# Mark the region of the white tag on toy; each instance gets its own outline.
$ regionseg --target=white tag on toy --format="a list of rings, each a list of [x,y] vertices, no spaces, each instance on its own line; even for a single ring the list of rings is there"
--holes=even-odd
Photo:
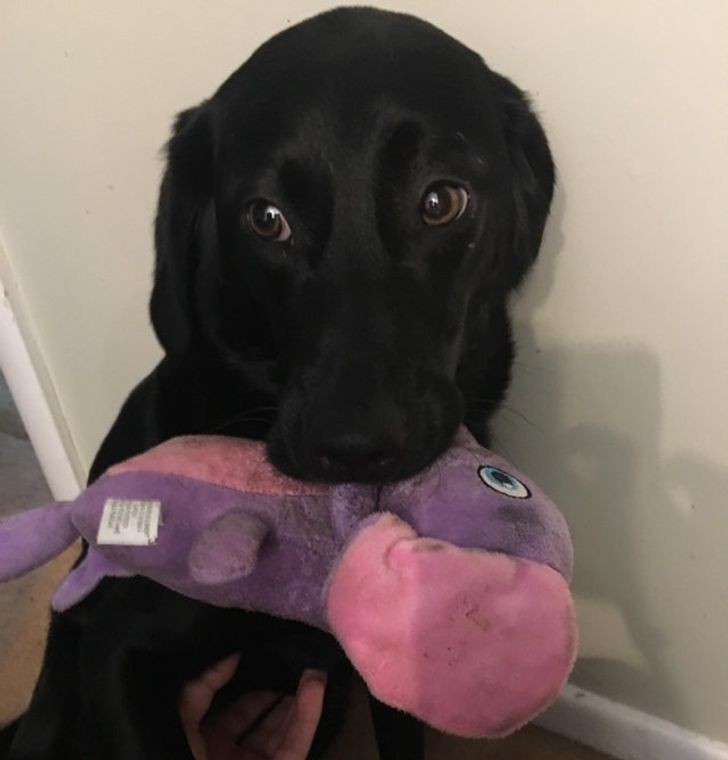
[[[147,500],[106,499],[97,535],[97,544],[102,545],[117,545],[140,546],[156,543],[161,513],[161,501]]]

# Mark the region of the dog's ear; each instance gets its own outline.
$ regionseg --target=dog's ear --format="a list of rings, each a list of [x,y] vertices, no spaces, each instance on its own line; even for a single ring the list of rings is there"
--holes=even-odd
[[[153,288],[150,305],[151,320],[158,339],[168,355],[182,354],[196,338],[196,324],[193,288],[197,266],[207,247],[215,243],[209,239],[214,233],[204,221],[212,210],[214,171],[212,140],[207,106],[203,102],[200,106],[182,112],[177,117],[172,136],[166,147],[167,164],[161,186],[155,225],[156,262]]]
[[[507,258],[502,264],[502,270],[508,273],[508,288],[514,288],[519,284],[537,256],[541,242],[553,195],[555,180],[555,169],[546,136],[530,105],[527,96],[508,79],[494,73],[495,83],[501,106],[505,138],[510,161],[511,181],[511,208],[509,229],[506,234],[501,255]]]

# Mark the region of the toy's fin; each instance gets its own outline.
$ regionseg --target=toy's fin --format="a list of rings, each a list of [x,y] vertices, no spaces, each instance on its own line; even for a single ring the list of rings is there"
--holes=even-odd
[[[130,577],[134,574],[115,564],[97,551],[93,547],[89,547],[85,557],[82,562],[72,569],[55,590],[52,600],[52,608],[56,611],[63,612],[78,603],[91,593],[104,577]]]
[[[202,584],[219,584],[247,576],[253,571],[258,558],[258,552],[269,530],[267,525],[261,518],[241,510],[237,510],[225,514],[209,525],[192,546],[188,559],[188,565],[192,578]]]
[[[0,521],[0,580],[8,580],[19,577],[41,566],[59,554],[78,539],[79,535],[70,518],[72,502],[54,502],[45,506],[14,514]]]

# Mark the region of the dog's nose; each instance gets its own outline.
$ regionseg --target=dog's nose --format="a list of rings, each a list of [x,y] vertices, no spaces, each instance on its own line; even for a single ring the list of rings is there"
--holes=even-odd
[[[327,435],[320,440],[316,448],[319,465],[327,477],[344,481],[381,480],[389,478],[399,464],[404,451],[403,437],[397,430],[387,430],[374,434],[338,432]]]

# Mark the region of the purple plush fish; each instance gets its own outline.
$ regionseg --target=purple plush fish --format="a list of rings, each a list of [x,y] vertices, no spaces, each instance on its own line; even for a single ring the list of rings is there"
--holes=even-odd
[[[443,730],[469,737],[501,736],[518,728],[551,703],[569,674],[575,657],[577,636],[569,587],[573,551],[566,523],[555,505],[533,484],[461,429],[452,447],[426,470],[410,479],[386,486],[309,484],[286,477],[270,465],[262,443],[215,436],[178,437],[112,468],[73,502],[60,502],[12,516],[0,523],[0,579],[11,579],[43,564],[82,536],[90,543],[87,557],[59,585],[52,600],[55,610],[66,610],[88,595],[104,576],[142,575],[184,595],[216,605],[256,610],[308,623],[333,632],[375,696]]]

